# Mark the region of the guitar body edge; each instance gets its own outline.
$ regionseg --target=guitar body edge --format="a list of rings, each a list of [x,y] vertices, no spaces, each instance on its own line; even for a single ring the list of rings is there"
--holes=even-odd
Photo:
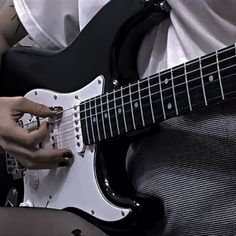
[[[138,49],[142,40],[145,35],[153,26],[158,24],[168,16],[165,12],[161,12],[158,8],[158,1],[153,0],[149,1],[137,0],[112,0],[101,10],[81,32],[74,42],[66,49],[56,54],[48,53],[32,49],[18,48],[11,48],[3,57],[2,69],[0,75],[3,85],[0,89],[1,96],[24,96],[27,92],[37,88],[48,89],[63,93],[69,93],[73,91],[81,89],[87,85],[100,75],[105,78],[105,91],[111,91],[116,86],[122,85],[139,79],[136,64]],[[79,213],[103,229],[110,231],[126,231],[136,229],[145,225],[153,217],[152,213],[156,214],[155,220],[162,218],[163,208],[162,204],[156,199],[155,201],[138,198],[134,199],[136,194],[128,180],[125,168],[125,160],[126,154],[130,141],[126,136],[121,139],[116,139],[97,144],[96,167],[97,180],[103,195],[115,205],[130,209],[130,214],[124,214],[123,219],[115,222],[108,222],[96,219],[92,214],[82,212],[78,209],[68,207],[67,209]],[[12,90],[12,84],[17,84]],[[121,186],[122,182],[122,188],[116,186]]]

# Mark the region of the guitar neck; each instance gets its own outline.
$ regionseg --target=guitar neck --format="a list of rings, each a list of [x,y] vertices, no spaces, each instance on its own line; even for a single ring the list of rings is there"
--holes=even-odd
[[[180,65],[143,79],[128,85],[82,102],[80,106],[80,113],[84,144],[91,144],[95,143],[144,128],[172,117],[191,112],[201,107],[222,102],[226,99],[233,98],[236,94],[236,80],[234,76],[236,73],[236,49],[234,45],[228,47]]]

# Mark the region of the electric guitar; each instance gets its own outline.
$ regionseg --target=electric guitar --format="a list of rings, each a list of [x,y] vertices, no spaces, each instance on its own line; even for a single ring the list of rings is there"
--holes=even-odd
[[[6,53],[3,58],[3,68],[0,75],[3,85],[0,89],[0,95],[24,95],[31,100],[51,106],[63,106],[63,111],[59,118],[50,120],[50,131],[47,138],[41,145],[45,148],[70,148],[74,154],[74,162],[72,166],[60,168],[53,170],[26,170],[24,178],[24,206],[30,206],[48,208],[67,209],[84,215],[98,225],[106,229],[124,230],[137,226],[138,222],[144,222],[149,220],[148,216],[155,214],[155,219],[162,218],[163,208],[161,201],[137,197],[128,180],[125,170],[125,157],[131,140],[129,135],[175,116],[181,115],[212,104],[222,102],[235,96],[236,87],[235,73],[236,64],[235,45],[228,47],[143,79],[139,79],[136,66],[137,52],[144,35],[155,25],[159,23],[169,15],[163,2],[152,0],[147,1],[139,0],[112,0],[104,7],[82,31],[74,42],[66,49],[56,54],[23,48],[13,48]],[[37,128],[42,120],[25,113],[22,119],[23,126],[30,130]],[[13,90],[10,85],[19,83]]]

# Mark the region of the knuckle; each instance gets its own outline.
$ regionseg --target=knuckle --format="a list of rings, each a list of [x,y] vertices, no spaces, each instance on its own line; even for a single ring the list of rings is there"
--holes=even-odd
[[[46,109],[45,105],[41,104],[37,104],[35,107],[35,110],[36,114],[41,114],[45,113]]]
[[[38,160],[39,158],[38,153],[37,155],[37,151],[34,151],[30,153],[29,157],[32,162],[34,162]]]
[[[17,96],[19,97],[14,97],[13,102],[13,109],[14,107],[16,111],[21,111],[23,106],[26,102],[27,99],[26,98],[22,96]]]
[[[22,96],[18,96],[17,98],[16,96],[16,104],[19,105],[24,104],[26,100],[26,98]]]
[[[28,136],[25,140],[25,144],[28,146],[33,146],[34,144],[34,139],[32,137]]]

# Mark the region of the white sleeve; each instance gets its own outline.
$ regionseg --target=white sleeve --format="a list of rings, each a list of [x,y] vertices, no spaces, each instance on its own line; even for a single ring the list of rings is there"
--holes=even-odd
[[[79,32],[78,0],[14,0],[15,8],[20,19],[26,30],[35,42],[41,47],[53,50],[59,50],[64,48],[70,44],[75,38]]]

